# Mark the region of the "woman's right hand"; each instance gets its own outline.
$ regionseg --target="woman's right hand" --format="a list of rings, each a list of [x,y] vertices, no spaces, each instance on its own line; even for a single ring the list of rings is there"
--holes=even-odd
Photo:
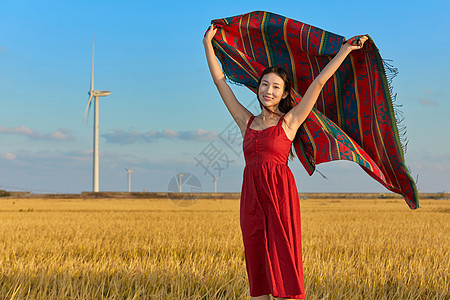
[[[213,24],[212,23],[208,31],[205,35],[203,39],[203,41],[204,43],[211,42],[217,31],[217,28],[213,26],[215,25]]]

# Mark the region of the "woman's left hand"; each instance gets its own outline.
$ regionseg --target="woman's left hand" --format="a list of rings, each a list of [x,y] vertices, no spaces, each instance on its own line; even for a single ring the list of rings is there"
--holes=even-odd
[[[346,48],[351,51],[353,50],[357,50],[363,48],[364,43],[368,40],[368,37],[364,35],[360,35],[358,36],[353,37],[350,39],[345,41],[343,47],[344,48]]]

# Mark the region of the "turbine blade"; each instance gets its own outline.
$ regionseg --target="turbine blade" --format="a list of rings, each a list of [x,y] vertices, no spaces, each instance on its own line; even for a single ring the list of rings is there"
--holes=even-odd
[[[84,122],[85,119],[87,114],[88,116],[89,114],[89,112],[93,96],[93,94],[91,94],[89,98],[87,106],[85,112],[83,119]]]
[[[91,82],[90,91],[92,92],[94,89],[94,56],[95,40],[95,33],[93,39],[92,55],[92,59],[91,74]]]

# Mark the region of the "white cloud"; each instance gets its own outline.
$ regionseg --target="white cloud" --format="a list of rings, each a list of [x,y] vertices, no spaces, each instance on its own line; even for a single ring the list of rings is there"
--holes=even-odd
[[[56,131],[47,134],[43,134],[39,132],[29,128],[22,125],[21,126],[9,128],[0,126],[0,133],[25,136],[29,138],[37,140],[60,141],[74,140],[74,137],[72,135],[72,131],[68,129],[61,128]]]
[[[159,139],[177,139],[191,141],[209,141],[216,140],[218,136],[217,131],[207,131],[202,129],[198,129],[194,131],[177,131],[166,129],[159,131],[152,130],[147,132],[131,131],[124,131],[119,129],[115,129],[112,133],[103,134],[102,137],[106,139],[107,142],[117,144],[131,144],[141,142],[145,143],[149,143],[154,142]]]
[[[57,141],[72,140],[73,138],[71,135],[71,130],[65,129],[59,129],[59,131],[57,131],[53,132],[48,135],[51,139]]]
[[[1,126],[0,127],[0,133],[20,134],[23,135],[31,135],[35,134],[32,130],[24,126],[20,126],[12,128],[8,128]]]
[[[421,105],[428,106],[438,106],[438,102],[436,101],[425,98],[419,98],[418,100]]]
[[[216,140],[217,138],[217,132],[215,131],[207,131],[202,129],[198,129],[195,131],[183,131],[179,133],[180,140],[181,139],[188,140],[203,141],[207,141]]]
[[[175,131],[168,129],[164,129],[163,132],[164,136],[170,138],[174,138],[178,137],[178,133]]]
[[[438,106],[440,101],[444,100],[444,98],[446,95],[442,92],[438,90],[434,90],[426,89],[424,95],[419,96],[417,99],[419,103],[420,104],[424,106]]]
[[[1,157],[7,160],[12,160],[16,159],[16,155],[13,153],[7,152],[3,154],[2,153]]]

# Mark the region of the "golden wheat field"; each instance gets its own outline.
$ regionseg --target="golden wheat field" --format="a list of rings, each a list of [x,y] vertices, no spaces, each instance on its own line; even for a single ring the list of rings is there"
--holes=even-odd
[[[190,206],[181,206],[168,199],[50,199],[0,198],[0,299],[249,299],[239,220],[239,200],[199,200]],[[325,200],[301,199],[303,255],[307,299],[450,299],[450,200],[423,200],[419,210],[411,211],[403,201],[390,199],[366,200],[329,199]]]

